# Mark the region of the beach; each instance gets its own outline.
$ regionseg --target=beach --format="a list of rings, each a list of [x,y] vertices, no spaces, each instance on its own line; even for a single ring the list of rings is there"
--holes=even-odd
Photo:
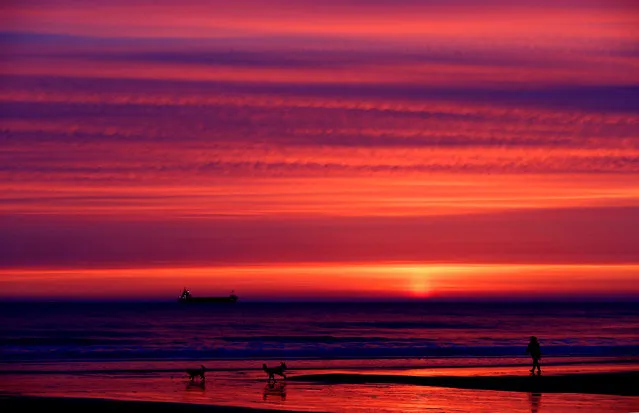
[[[481,390],[510,391],[537,393],[569,393],[602,394],[625,396],[639,396],[639,371],[634,371],[610,373],[598,373],[568,374],[552,376],[451,376],[427,377],[369,374],[320,374],[292,377],[292,380],[314,381],[324,383],[343,384],[383,383],[399,384]]]
[[[0,7],[3,19],[0,80],[0,413],[202,413],[206,412],[371,413],[639,413],[639,0],[5,0]]]
[[[240,304],[230,307],[181,307],[173,303],[141,304],[113,304],[3,305],[0,320],[5,333],[0,340],[0,411],[13,413],[43,408],[72,412],[99,411],[135,412],[265,411],[356,413],[450,412],[577,413],[626,413],[639,411],[639,398],[635,384],[639,376],[639,358],[635,331],[639,310],[635,304],[593,305],[568,304],[532,307],[521,304],[413,304]],[[524,353],[530,330],[539,335],[544,353],[541,376],[530,377],[530,358]],[[283,360],[288,365],[287,379],[269,383],[261,365],[276,366]],[[206,379],[190,381],[185,369],[198,368],[206,365]],[[593,331],[591,325],[615,318],[615,324],[604,330]]]
[[[580,369],[574,367],[550,366],[548,376],[534,377],[525,375],[524,368],[439,368],[430,375],[428,369],[415,376],[415,370],[388,369],[385,374],[363,370],[340,370],[319,374],[302,370],[291,373],[289,377],[270,384],[259,370],[216,371],[208,375],[205,383],[191,382],[182,374],[151,372],[93,373],[3,374],[0,408],[3,412],[19,412],[34,409],[60,409],[67,412],[95,411],[100,412],[201,412],[205,411],[254,412],[270,411],[343,412],[355,413],[372,412],[398,413],[435,409],[473,413],[493,411],[561,413],[583,411],[613,413],[639,411],[639,395],[636,385],[639,373],[634,364],[591,366],[589,372],[565,374],[560,372]],[[618,369],[615,373],[591,371],[598,369]]]
[[[0,406],[3,412],[11,413],[21,411],[44,411],[49,410],[71,412],[85,412],[89,410],[96,413],[107,412],[129,413],[144,412],[175,413],[188,413],[219,412],[242,413],[256,413],[273,412],[273,409],[261,409],[238,407],[162,402],[149,402],[114,400],[91,398],[68,398],[0,396]]]

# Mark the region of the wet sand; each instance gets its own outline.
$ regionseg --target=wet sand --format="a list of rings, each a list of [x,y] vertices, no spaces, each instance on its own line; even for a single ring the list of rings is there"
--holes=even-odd
[[[287,412],[393,413],[422,412],[429,409],[470,413],[484,413],[490,411],[503,411],[511,413],[578,413],[586,411],[596,413],[639,412],[639,398],[632,384],[637,382],[639,374],[632,366],[624,365],[625,372],[595,371],[577,372],[547,367],[547,376],[535,377],[521,375],[521,369],[500,368],[428,369],[415,376],[414,370],[330,370],[318,375],[317,371],[292,369],[287,380],[280,380],[275,384],[268,384],[261,370],[216,371],[207,376],[206,383],[191,382],[185,377],[172,371],[129,370],[100,372],[94,369],[75,370],[64,373],[39,369],[25,374],[0,373],[0,412],[17,413],[39,409],[84,413],[112,412],[116,413],[151,412],[177,413],[224,412]],[[600,369],[611,369],[608,364]]]
[[[404,384],[477,390],[511,391],[535,393],[576,393],[627,396],[639,396],[639,371],[632,371],[628,372],[572,374],[546,376],[443,376],[431,377],[423,376],[419,377],[411,376],[372,374],[352,374],[346,373],[301,375],[289,378],[294,381],[307,381],[331,384]]]
[[[295,412],[291,410],[281,410],[228,406],[222,406],[186,403],[131,401],[91,398],[44,397],[22,396],[0,396],[0,411],[7,413],[15,413],[29,411],[61,411],[69,413],[82,412],[100,413],[104,412],[123,413],[142,413],[146,412],[161,413],[194,413],[217,412],[242,413],[252,413]]]

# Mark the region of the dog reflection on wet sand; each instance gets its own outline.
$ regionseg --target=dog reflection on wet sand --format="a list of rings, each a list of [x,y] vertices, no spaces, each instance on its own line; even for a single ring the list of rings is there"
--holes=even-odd
[[[282,401],[286,400],[286,382],[273,382],[269,381],[265,387],[263,393],[263,400],[265,401],[269,398],[278,398]]]
[[[186,390],[189,391],[202,391],[206,390],[205,381],[188,381],[186,384]]]

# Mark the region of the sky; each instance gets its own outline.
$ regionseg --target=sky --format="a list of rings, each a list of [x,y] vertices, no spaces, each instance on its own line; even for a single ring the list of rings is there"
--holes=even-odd
[[[238,0],[234,1],[98,0],[6,1],[0,7],[0,299],[175,299],[185,285],[196,295],[223,295],[233,290],[245,300],[453,299],[639,297],[639,7],[633,1],[545,0]]]

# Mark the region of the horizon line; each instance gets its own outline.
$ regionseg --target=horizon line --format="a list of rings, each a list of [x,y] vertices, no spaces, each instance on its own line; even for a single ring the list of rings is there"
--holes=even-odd
[[[244,304],[342,304],[396,304],[465,303],[489,304],[510,303],[630,303],[639,304],[639,296],[608,296],[588,296],[514,297],[477,297],[473,298],[465,297],[448,297],[404,298],[382,299],[377,298],[345,299],[317,298],[309,299],[305,298],[241,299],[236,303],[209,303],[191,304],[195,306],[208,306],[229,307]],[[7,304],[106,304],[110,303],[135,304],[160,304],[177,303],[177,299],[153,298],[138,299],[106,298],[85,299],[77,298],[0,298],[0,305]]]

